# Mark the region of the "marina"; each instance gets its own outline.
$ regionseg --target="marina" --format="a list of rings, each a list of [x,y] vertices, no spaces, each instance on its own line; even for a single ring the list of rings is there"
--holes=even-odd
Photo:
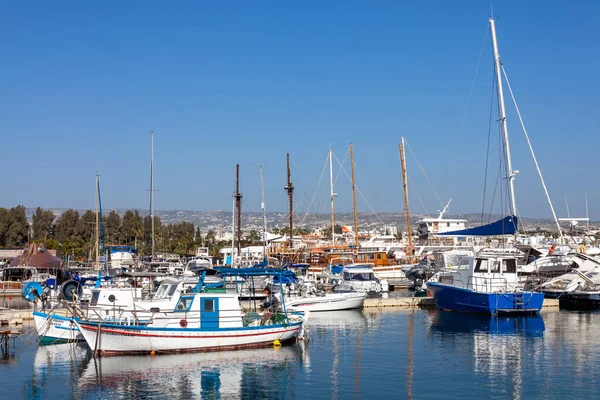
[[[587,177],[597,169],[597,124],[595,20],[600,3],[536,5],[518,3],[486,4],[407,3],[371,4],[351,1],[342,3],[270,4],[104,4],[7,4],[2,26],[5,65],[0,112],[4,127],[0,206],[0,399],[462,399],[600,399],[600,233],[600,190]]]

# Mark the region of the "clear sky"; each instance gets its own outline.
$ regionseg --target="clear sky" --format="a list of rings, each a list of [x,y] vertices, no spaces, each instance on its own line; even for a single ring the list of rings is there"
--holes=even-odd
[[[351,142],[355,144],[356,182],[361,194],[358,200],[359,211],[402,211],[398,143],[403,135],[444,201],[453,198],[450,213],[481,211],[493,68],[488,28],[489,1],[403,1],[204,2],[106,1],[4,1],[0,3],[0,138],[1,155],[0,206],[94,208],[94,172],[100,167],[104,208],[148,208],[150,130],[155,130],[156,202],[157,209],[230,210],[236,163],[240,163],[244,211],[260,211],[259,164],[263,164],[267,211],[286,211],[286,152],[290,153],[298,213],[307,209],[330,147],[341,162]],[[566,216],[565,195],[573,217],[585,214],[585,192],[588,196],[591,218],[600,219],[599,157],[600,63],[600,1],[531,1],[495,1],[500,52],[559,215]],[[522,216],[551,217],[523,135],[513,111],[508,112],[514,168],[521,170],[516,181],[517,204]],[[411,207],[414,212],[436,212],[440,204],[410,152],[408,159]],[[349,178],[336,166],[337,211],[352,211],[352,199]],[[309,210],[328,213],[328,170]],[[490,166],[491,186],[495,185],[498,151],[489,156],[496,163]],[[481,64],[474,80],[482,47]]]

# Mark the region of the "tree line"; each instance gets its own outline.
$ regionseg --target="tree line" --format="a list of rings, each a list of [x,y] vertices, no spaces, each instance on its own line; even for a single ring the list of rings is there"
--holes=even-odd
[[[57,218],[54,212],[37,207],[33,215],[31,225],[27,219],[24,206],[20,205],[9,209],[0,208],[0,248],[20,248],[31,242],[44,243],[47,248],[60,250],[64,256],[68,255],[75,259],[87,259],[95,248],[96,225],[96,213],[90,210],[80,213],[73,209],[66,210]],[[150,254],[152,238],[151,216],[141,216],[137,210],[127,210],[122,216],[114,210],[103,216],[100,225],[100,231],[103,231],[105,244],[118,244],[135,246],[141,254]],[[188,222],[169,224],[163,224],[158,216],[154,217],[156,251],[184,254],[194,254],[195,248],[201,244],[201,234],[199,228]]]

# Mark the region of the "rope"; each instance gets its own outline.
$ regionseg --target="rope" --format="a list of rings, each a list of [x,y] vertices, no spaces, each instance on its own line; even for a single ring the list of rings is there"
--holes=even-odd
[[[323,169],[319,178],[313,190],[312,196],[310,198],[309,204],[303,217],[301,221],[299,222],[301,226],[304,222],[306,218],[314,200],[316,196],[317,191],[321,184],[327,165],[327,163],[329,155],[325,158],[325,161]]]
[[[502,71],[504,75],[506,82],[518,116],[533,159],[535,165],[543,187],[546,196],[551,209],[552,214],[559,232],[561,239],[563,238],[562,231],[557,219],[556,214],[541,172],[537,159],[533,150],[531,142],[525,126],[513,92],[505,70],[503,66],[501,66]]]
[[[487,185],[487,179],[489,160],[489,154],[491,138],[492,117],[493,113],[494,96],[495,80],[496,74],[493,74],[492,85],[491,97],[489,118],[488,127],[488,135],[486,155],[486,160],[484,178],[484,184],[482,206],[482,225],[484,221],[484,210],[486,197]]]
[[[421,164],[418,160],[411,147],[407,140],[405,138],[405,142],[409,149],[417,164],[421,170],[429,185],[432,190],[437,197],[442,207],[446,206],[445,205],[445,204],[438,192],[435,189],[429,177],[425,171]]]

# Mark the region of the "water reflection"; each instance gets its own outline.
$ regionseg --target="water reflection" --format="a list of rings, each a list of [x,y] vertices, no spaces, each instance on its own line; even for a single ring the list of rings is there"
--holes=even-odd
[[[29,399],[39,399],[47,397],[48,393],[58,394],[63,394],[70,397],[73,392],[74,388],[86,365],[87,361],[91,358],[91,354],[84,343],[75,344],[71,343],[46,346],[39,346],[34,357],[34,369],[31,381],[26,383],[24,391]]]
[[[542,316],[505,317],[501,316],[483,316],[439,311],[434,314],[431,323],[431,329],[432,335],[448,344],[452,343],[466,349],[471,349],[471,354],[467,353],[464,362],[478,375],[489,381],[492,392],[505,393],[509,392],[514,400],[522,397],[523,377],[529,374],[523,366],[523,358],[527,358],[528,362],[541,358],[545,325]]]
[[[293,388],[290,384],[293,380],[294,371],[302,362],[303,346],[293,345],[277,349],[273,348],[222,352],[148,356],[124,356],[97,358],[91,358],[79,381],[80,390],[91,391],[101,388],[103,396],[118,397],[125,393],[136,398],[207,398],[211,399],[228,398],[247,398],[286,397]]]
[[[501,335],[538,336],[542,336],[545,329],[544,321],[542,315],[516,317],[496,316],[489,316],[473,314],[438,311],[433,316],[431,324],[431,330],[443,333],[485,333]]]

